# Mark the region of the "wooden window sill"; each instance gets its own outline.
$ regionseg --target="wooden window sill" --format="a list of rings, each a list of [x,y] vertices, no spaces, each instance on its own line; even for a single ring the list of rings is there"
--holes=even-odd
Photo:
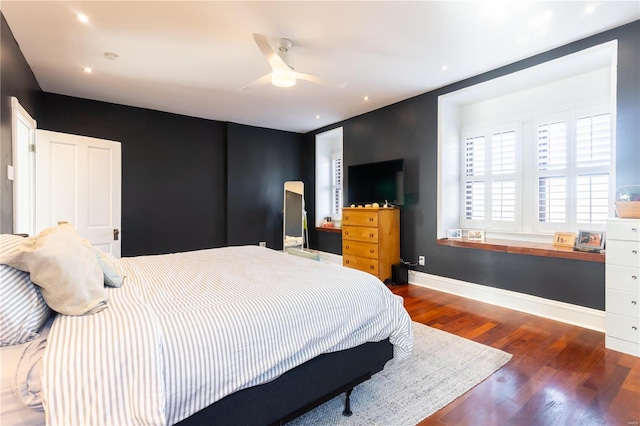
[[[559,258],[604,263],[606,254],[575,251],[570,247],[559,247],[549,243],[540,243],[510,240],[492,239],[487,239],[483,242],[474,241],[470,241],[465,238],[461,239],[437,239],[437,244],[447,246],[469,248],[499,252]]]
[[[334,228],[324,227],[315,227],[315,230],[321,232],[337,233],[341,233],[342,231],[342,229],[333,227]]]

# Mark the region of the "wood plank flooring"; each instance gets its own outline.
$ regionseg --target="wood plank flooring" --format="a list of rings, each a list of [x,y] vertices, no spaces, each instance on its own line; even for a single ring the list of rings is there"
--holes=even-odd
[[[484,426],[501,425],[605,425],[636,426],[640,424],[640,358],[604,348],[604,334],[594,331],[491,305],[409,284],[401,286],[388,286],[394,293],[403,297],[405,306],[413,320],[511,353],[514,358],[496,373],[458,399],[423,421],[419,425],[480,425]]]

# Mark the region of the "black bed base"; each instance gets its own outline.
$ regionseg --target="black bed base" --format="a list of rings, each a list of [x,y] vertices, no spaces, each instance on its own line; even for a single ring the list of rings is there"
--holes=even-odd
[[[387,361],[393,357],[393,348],[387,339],[381,342],[367,343],[347,350],[321,355],[287,372],[271,382],[242,390],[227,396],[177,424],[184,426],[201,425],[240,425],[245,426],[280,425],[292,420],[318,406],[343,392],[350,392],[355,386],[367,380],[375,373],[382,370]],[[348,397],[344,412],[349,409]]]

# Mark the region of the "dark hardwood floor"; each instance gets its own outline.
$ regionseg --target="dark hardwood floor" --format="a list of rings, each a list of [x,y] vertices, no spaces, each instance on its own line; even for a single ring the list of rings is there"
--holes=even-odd
[[[527,425],[615,425],[628,426],[640,424],[640,358],[606,349],[602,333],[456,296],[409,284],[402,286],[390,286],[390,290],[404,298],[405,306],[413,320],[505,351],[513,355],[512,360],[489,378],[450,404],[423,421],[419,425]]]

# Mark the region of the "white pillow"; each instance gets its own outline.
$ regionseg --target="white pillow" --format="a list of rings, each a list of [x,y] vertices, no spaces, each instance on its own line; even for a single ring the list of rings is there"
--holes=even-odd
[[[104,277],[91,244],[79,237],[73,228],[67,224],[63,224],[45,229],[35,237],[26,239],[25,243],[19,247],[15,253],[1,256],[0,262],[30,273],[31,281],[40,287],[45,301],[54,310],[65,315],[84,315],[96,313],[107,307],[106,295],[104,289]]]
[[[113,263],[113,258],[108,254],[103,252],[97,248],[94,247],[96,254],[97,259],[100,266],[103,272],[104,276],[104,283],[106,286],[118,288],[122,286],[125,276],[118,271]]]
[[[0,346],[5,346],[25,343],[37,337],[42,326],[50,316],[52,312],[44,300],[38,287],[31,282],[28,273],[15,269],[7,265],[0,265]],[[25,241],[24,237],[4,233],[0,238],[0,255],[13,253]]]

